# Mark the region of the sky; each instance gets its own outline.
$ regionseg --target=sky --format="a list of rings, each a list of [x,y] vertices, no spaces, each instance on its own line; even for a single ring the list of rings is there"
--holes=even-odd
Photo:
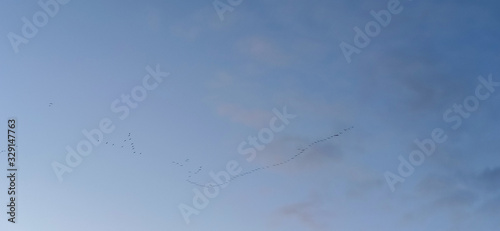
[[[0,93],[0,122],[4,134],[8,132],[8,120],[15,119],[16,144],[15,215],[7,213],[10,207],[8,138],[0,139],[1,162],[0,199],[2,204],[0,230],[16,231],[163,230],[209,231],[213,230],[332,231],[382,230],[491,231],[500,227],[500,124],[500,75],[499,71],[500,5],[495,1],[408,0],[276,1],[219,0],[213,1],[116,1],[41,0],[37,1],[6,1],[0,9]]]

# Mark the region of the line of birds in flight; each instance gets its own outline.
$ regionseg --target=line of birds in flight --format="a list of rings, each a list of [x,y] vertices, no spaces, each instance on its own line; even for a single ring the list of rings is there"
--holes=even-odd
[[[327,141],[333,138],[341,135],[345,132],[352,130],[355,126],[351,126],[351,127],[343,129],[344,130],[335,134],[315,141],[311,143],[304,148],[298,148],[298,153],[291,157],[286,160],[274,164],[261,167],[248,171],[239,174],[231,178],[224,183],[218,184],[210,184],[209,186],[190,180],[191,176],[198,174],[202,170],[203,166],[200,166],[195,172],[189,171],[190,174],[186,180],[188,182],[191,184],[202,187],[215,187],[224,185],[238,178],[263,170],[280,166],[288,163],[301,155],[306,151],[318,143]],[[182,163],[172,161],[172,163],[180,167],[183,167],[185,163],[189,162],[189,159],[187,159]]]

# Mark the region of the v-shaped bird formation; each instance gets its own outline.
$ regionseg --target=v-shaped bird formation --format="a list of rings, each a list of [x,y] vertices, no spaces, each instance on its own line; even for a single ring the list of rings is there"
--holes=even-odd
[[[105,145],[117,148],[124,149],[128,148],[131,153],[136,154],[142,154],[142,152],[140,152],[136,151],[135,145],[134,142],[132,135],[132,133],[128,133],[127,137],[122,140],[119,141],[121,142],[103,141],[104,145]]]

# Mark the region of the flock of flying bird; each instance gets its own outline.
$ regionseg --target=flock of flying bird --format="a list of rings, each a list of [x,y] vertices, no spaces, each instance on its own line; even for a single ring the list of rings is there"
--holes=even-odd
[[[122,143],[124,145],[120,145],[122,149],[123,147],[124,149],[125,145],[124,143],[130,142],[130,151],[134,153],[134,154],[137,153],[135,149],[135,146],[133,140],[131,136],[131,133],[128,133],[128,135],[127,139],[124,139]],[[109,145],[113,147],[118,147],[118,145],[115,146],[115,143],[112,143],[106,140],[105,145]],[[53,103],[51,101],[48,106],[51,107],[52,107]],[[141,154],[142,154],[142,152],[138,153]],[[0,151],[3,152],[5,151]]]
[[[230,180],[224,183],[220,184],[212,184],[209,186],[190,180],[191,176],[199,174],[202,170],[204,166],[199,166],[196,171],[188,171],[189,175],[186,181],[194,185],[202,187],[214,187],[224,185],[238,178],[266,169],[280,166],[288,163],[303,154],[307,150],[316,144],[322,142],[324,142],[340,135],[354,128],[353,126],[349,127],[350,128],[345,128],[343,132],[342,131],[336,134],[327,137],[322,139],[317,140],[311,143],[304,148],[299,148],[297,153],[288,159],[281,162],[253,169],[254,170],[247,171],[230,178]],[[134,143],[132,138],[131,133],[129,133],[126,140],[125,138],[122,143],[121,148],[124,148],[127,142],[131,142],[129,144],[131,152],[136,153]],[[172,164],[182,167],[187,163],[188,163],[190,159],[186,159],[183,163],[172,161]],[[113,147],[117,147],[118,145],[115,146],[115,143],[111,143],[110,141],[106,141],[104,145],[109,145]],[[50,108],[54,103],[49,103]],[[6,152],[6,150],[1,150],[0,152]],[[142,152],[138,153],[142,155]]]
[[[135,149],[135,147],[133,139],[130,132],[129,134],[128,132],[128,137],[121,142],[120,148],[124,148],[129,141],[129,145],[130,151],[134,153],[134,154],[137,153]],[[103,144],[113,147],[118,147],[119,145],[114,145],[116,144],[109,141],[107,141]],[[139,154],[142,154],[142,152],[139,152]]]
[[[202,187],[212,187],[221,186],[226,184],[238,178],[263,170],[280,166],[288,163],[301,155],[306,151],[318,143],[327,141],[333,138],[341,135],[345,132],[349,131],[355,127],[351,126],[352,127],[346,128],[342,131],[335,134],[322,139],[317,140],[311,143],[304,148],[299,148],[297,153],[288,159],[274,164],[261,167],[248,171],[241,173],[231,178],[224,183],[218,184],[213,184],[213,183],[209,186],[190,180],[192,176],[197,174],[201,171],[203,166],[200,166],[195,172],[189,171],[188,173],[190,174],[186,180],[188,182],[194,185]],[[189,159],[185,159],[184,163],[180,163],[173,161],[171,163],[183,168],[183,165],[189,161]]]
[[[194,175],[198,174],[203,168],[203,166],[199,166],[197,170],[195,171],[188,171],[189,175],[188,178],[190,178]],[[178,162],[172,161],[172,164],[174,164],[180,167],[183,167],[185,163],[186,163],[189,162],[190,159],[186,159],[183,164]]]

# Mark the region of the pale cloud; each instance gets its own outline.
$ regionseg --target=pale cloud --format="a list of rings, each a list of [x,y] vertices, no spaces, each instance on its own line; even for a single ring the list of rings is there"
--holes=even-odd
[[[227,88],[233,86],[235,82],[235,80],[234,76],[224,71],[218,71],[214,76],[214,78],[211,78],[208,82],[206,87],[218,89],[223,88]]]
[[[243,39],[239,42],[237,46],[239,51],[244,55],[248,56],[252,58],[257,62],[263,62],[266,64],[274,66],[285,66],[290,64],[292,57],[283,50],[279,45],[267,38],[258,36],[254,36],[247,38]]]
[[[267,111],[265,110],[253,109],[249,109],[233,104],[222,104],[217,106],[217,113],[221,116],[226,117],[234,122],[239,123],[252,128],[259,129],[269,126],[269,120],[274,116],[271,110]]]
[[[187,39],[189,41],[193,41],[198,39],[204,34],[210,33],[214,29],[216,29],[220,27],[219,23],[215,19],[212,14],[212,9],[205,7],[193,11],[180,18],[175,18],[178,19],[169,24],[169,30],[172,34],[181,38]]]
[[[429,174],[417,184],[414,192],[408,192],[413,195],[410,200],[418,201],[421,206],[405,214],[406,222],[413,223],[420,223],[429,221],[430,218],[438,214],[445,214],[452,222],[450,228],[471,226],[479,218],[492,218],[497,216],[498,210],[493,205],[498,204],[499,200],[500,190],[498,183],[500,178],[499,171],[500,168],[488,168],[478,173],[457,171],[452,173],[442,174]]]
[[[329,228],[323,220],[331,213],[322,208],[323,200],[318,194],[314,194],[304,201],[283,206],[276,211],[273,216],[273,226],[279,226],[285,223],[289,223],[292,221],[296,221],[300,224],[308,228],[308,230],[317,231],[329,230]]]

